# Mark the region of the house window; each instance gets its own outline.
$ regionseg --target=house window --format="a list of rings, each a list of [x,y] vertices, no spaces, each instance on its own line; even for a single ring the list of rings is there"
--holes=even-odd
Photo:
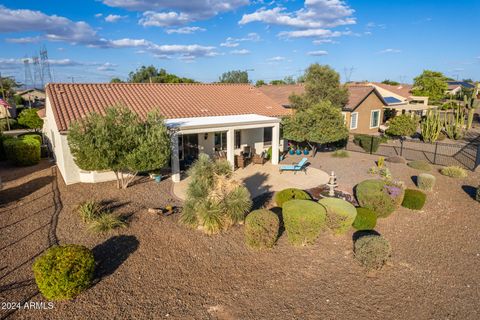
[[[358,123],[358,112],[353,112],[355,113],[351,113],[350,124],[350,129],[357,129]]]
[[[273,128],[271,127],[265,127],[264,130],[263,137],[263,141],[264,145],[271,145],[272,141],[272,136]]]
[[[373,110],[371,111],[370,128],[378,128],[380,124],[380,110]]]
[[[241,131],[239,130],[235,130],[235,149],[239,149],[241,145]]]
[[[227,149],[227,132],[215,132],[214,140],[215,144],[215,151],[223,151]]]

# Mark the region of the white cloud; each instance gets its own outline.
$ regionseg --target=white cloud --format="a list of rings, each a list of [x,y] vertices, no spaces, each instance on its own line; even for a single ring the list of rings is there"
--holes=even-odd
[[[108,62],[105,63],[98,67],[97,68],[98,71],[115,71],[115,69],[118,65]]]
[[[106,22],[114,23],[126,18],[128,16],[124,16],[118,15],[110,14],[104,18]]]
[[[167,29],[165,32],[168,34],[192,34],[198,31],[198,32],[202,32],[207,30],[205,28],[197,27],[181,27],[183,28],[171,29]]]
[[[326,44],[334,44],[339,43],[331,39],[318,39],[313,41],[313,44],[317,45]]]
[[[96,18],[99,18],[103,16],[103,14],[102,13],[98,13],[94,15]]]
[[[83,66],[94,66],[99,65],[99,63],[91,62],[82,62],[76,61],[66,58],[64,59],[50,59],[48,60],[50,65],[52,65],[60,67]],[[14,65],[23,65],[25,60],[29,60],[29,63],[33,63],[33,59],[29,58],[0,58],[0,64],[13,66]]]
[[[302,38],[309,37],[324,38],[339,37],[342,35],[346,34],[350,34],[350,32],[333,31],[328,29],[308,29],[304,30],[288,31],[281,32],[277,35],[280,37],[287,38]]]
[[[240,43],[240,42],[251,41],[256,42],[261,40],[261,38],[257,33],[251,32],[253,33],[248,33],[247,36],[241,38],[237,38],[229,37],[224,41],[226,42],[221,43],[220,46],[225,47],[231,47],[229,48],[238,47]]]
[[[12,38],[8,38],[4,40],[11,43],[17,43],[21,44],[30,43],[36,43],[40,41],[41,40],[40,37],[36,36],[34,37],[30,37]]]
[[[280,56],[274,56],[276,57],[272,57],[268,59],[267,58],[267,62],[278,62],[283,61],[287,58]]]
[[[388,48],[383,50],[382,50],[377,53],[381,54],[398,53],[399,53],[403,52],[399,49]]]
[[[159,0],[103,0],[102,2],[107,5],[113,7],[118,7],[135,11],[143,12],[143,17],[139,23],[145,26],[161,26],[159,27],[180,25],[191,22],[210,18],[220,13],[235,10],[235,9],[249,4],[250,0]]]
[[[323,56],[328,55],[328,52],[323,50],[316,50],[318,51],[313,51],[307,52],[307,55],[314,56]]]
[[[250,54],[250,51],[246,49],[236,49],[238,50],[234,50],[230,51],[231,54],[236,55],[246,55]]]
[[[288,12],[286,8],[279,6],[271,9],[261,8],[254,12],[249,14],[244,14],[239,22],[241,25],[253,22],[261,22],[269,24],[288,26],[298,28],[329,28],[344,25],[354,24],[357,22],[353,16],[355,11],[347,5],[344,1],[338,0],[305,0],[304,8],[298,10],[293,12]]]

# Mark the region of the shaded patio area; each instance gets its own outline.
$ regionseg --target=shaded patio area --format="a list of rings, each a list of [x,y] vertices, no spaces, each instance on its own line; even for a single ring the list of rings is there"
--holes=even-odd
[[[279,166],[268,163],[264,165],[250,165],[243,169],[239,169],[234,172],[234,178],[239,181],[243,182],[250,192],[253,198],[265,193],[279,191],[288,188],[292,188],[307,189],[319,186],[319,185],[328,183],[329,175],[325,172],[311,166],[307,167],[307,174],[300,172],[287,172],[279,173]],[[173,193],[179,198],[183,200],[186,198],[186,190],[190,180],[187,178],[173,185]],[[291,164],[287,161],[284,161],[284,164]]]

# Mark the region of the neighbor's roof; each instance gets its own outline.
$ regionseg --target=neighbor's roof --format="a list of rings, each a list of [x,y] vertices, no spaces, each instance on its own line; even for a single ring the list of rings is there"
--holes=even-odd
[[[92,112],[104,113],[105,108],[116,105],[125,105],[144,118],[149,111],[157,108],[164,117],[168,119],[198,117],[205,117],[250,114],[255,114],[267,116],[278,116],[287,115],[289,111],[277,104],[255,87],[245,84],[171,84],[149,83],[127,83],[75,84],[61,83],[63,84],[48,84],[46,89],[48,98],[51,104],[59,131],[66,131],[72,121],[79,119]]]
[[[447,81],[448,85],[449,85],[449,89],[459,87],[457,86],[461,86],[465,88],[471,89],[475,88],[475,85],[471,83],[463,81]]]
[[[411,97],[412,93],[413,85],[405,84],[395,85],[391,85],[380,83],[374,83],[372,84],[381,88],[389,91],[394,93],[395,94],[407,99]]]
[[[289,97],[293,94],[300,95],[305,93],[305,88],[303,84],[297,84],[295,85],[271,85],[261,86],[259,89],[273,100],[280,104],[284,106],[290,106]],[[349,111],[353,110],[359,106],[373,91],[386,106],[387,104],[383,98],[373,86],[365,85],[347,85],[348,90],[349,94],[349,100],[347,104],[343,109]]]

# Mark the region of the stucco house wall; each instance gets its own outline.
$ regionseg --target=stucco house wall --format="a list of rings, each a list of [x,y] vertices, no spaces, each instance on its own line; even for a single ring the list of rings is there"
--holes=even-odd
[[[373,127],[370,126],[371,123],[372,111],[376,110],[380,110],[379,119],[380,119],[379,124],[380,126],[382,124],[384,105],[382,101],[378,97],[375,93],[372,92],[356,109],[351,112],[345,112],[347,127],[352,134],[374,134],[378,132],[379,126]],[[351,121],[352,113],[357,113],[357,129],[351,129]]]

